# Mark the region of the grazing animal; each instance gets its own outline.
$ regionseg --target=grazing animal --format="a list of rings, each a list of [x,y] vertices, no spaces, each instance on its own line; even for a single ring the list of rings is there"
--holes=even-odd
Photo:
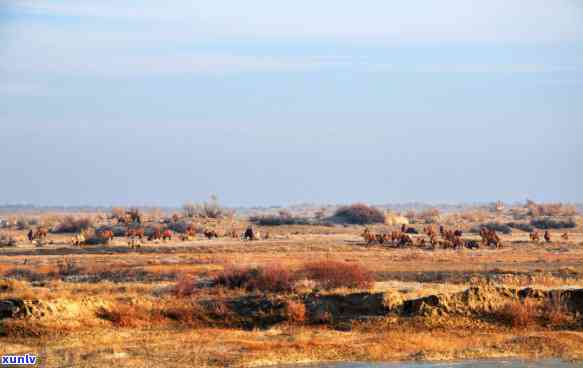
[[[170,229],[165,229],[162,234],[162,236],[161,234],[162,240],[171,240],[172,238],[173,233],[172,232]]]
[[[140,227],[136,227],[134,228],[129,228],[127,232],[127,237],[130,238],[137,238],[141,240],[143,239],[144,235],[144,228]]]
[[[45,240],[46,239],[48,235],[48,231],[47,229],[42,227],[38,227],[34,232],[32,229],[27,233],[28,238],[31,243],[35,240],[37,240],[41,242]]]
[[[570,240],[569,239],[569,237],[568,233],[563,233],[561,236],[562,239],[566,241]]]
[[[210,240],[214,237],[214,238],[218,238],[219,237],[217,232],[215,230],[205,229],[203,233],[206,238]]]
[[[376,235],[373,233],[367,228],[366,227],[361,235],[364,239],[365,242],[369,245],[373,243],[377,240]]]
[[[257,239],[256,231],[254,230],[252,226],[248,226],[245,231],[243,235],[243,239],[246,240],[252,241]]]
[[[107,229],[99,231],[96,234],[97,237],[101,239],[105,239],[107,243],[111,242],[113,240],[114,236],[113,232],[111,230]]]
[[[535,242],[539,242],[540,240],[540,236],[538,231],[534,230],[529,235],[531,241]]]
[[[466,248],[471,249],[479,249],[479,242],[478,242],[474,240],[466,240],[464,245],[465,245]]]
[[[480,234],[480,235],[482,239],[482,243],[489,246],[489,245],[493,245],[497,248],[501,248],[502,246],[501,240],[494,229],[482,228],[481,227]]]
[[[71,240],[73,246],[78,246],[80,247],[85,241],[86,240],[84,235],[83,232],[81,232],[79,233],[74,235]]]
[[[413,245],[413,241],[411,237],[408,234],[402,233],[399,240],[399,246],[403,247],[411,245]]]
[[[418,234],[418,230],[412,227],[408,227],[404,232],[408,234]]]
[[[148,237],[148,241],[160,240],[162,238],[162,234],[160,229],[158,228],[154,228],[152,232]]]
[[[436,235],[436,233],[433,227],[431,225],[424,228],[424,232],[427,236],[431,238],[432,236]]]
[[[545,231],[544,234],[544,238],[547,243],[550,243],[552,241],[550,233],[547,231]]]

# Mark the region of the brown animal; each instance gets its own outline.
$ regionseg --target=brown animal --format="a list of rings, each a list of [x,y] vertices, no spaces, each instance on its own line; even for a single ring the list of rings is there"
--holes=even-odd
[[[114,236],[113,232],[111,230],[107,229],[106,229],[104,230],[103,230],[96,232],[96,236],[101,239],[105,239],[107,242],[108,243],[113,240]]]
[[[482,239],[482,243],[489,246],[489,245],[493,245],[497,248],[501,248],[502,246],[501,240],[494,229],[482,228],[481,227],[480,234],[480,235]]]
[[[243,237],[244,240],[250,240],[248,241],[256,240],[255,230],[254,230],[252,226],[248,226],[245,231]]]
[[[170,229],[165,229],[162,234],[162,236],[161,234],[162,240],[171,240],[172,238],[173,233],[172,232]]]
[[[144,228],[140,227],[136,227],[134,228],[129,228],[127,232],[127,237],[130,238],[137,238],[141,240],[143,239],[144,235]]]
[[[478,242],[474,240],[466,240],[464,245],[465,245],[466,248],[471,249],[479,249],[479,242]]]
[[[361,235],[366,243],[369,245],[373,243],[377,240],[376,235],[373,233],[367,228],[366,227],[363,231],[363,232]]]
[[[544,238],[547,243],[550,243],[552,241],[550,233],[547,231],[545,231],[544,234]]]
[[[570,240],[569,239],[569,237],[568,233],[563,233],[561,236],[562,239],[566,241]]]
[[[209,229],[205,229],[203,233],[206,238],[210,240],[214,237],[214,238],[218,238],[219,237],[217,232],[214,230]]]
[[[162,238],[162,234],[160,229],[158,228],[154,228],[152,232],[148,237],[148,241],[160,240]]]
[[[411,246],[413,245],[413,241],[411,237],[408,234],[402,233],[399,240],[399,245],[400,247]]]
[[[80,247],[85,241],[86,240],[83,232],[81,232],[79,233],[74,235],[71,240],[73,246],[78,246]]]
[[[38,227],[34,232],[32,229],[27,233],[28,238],[31,243],[35,240],[42,242],[46,239],[48,235],[48,231],[47,229],[42,227]]]
[[[539,242],[540,240],[540,236],[538,231],[534,230],[529,235],[531,241],[535,242]]]

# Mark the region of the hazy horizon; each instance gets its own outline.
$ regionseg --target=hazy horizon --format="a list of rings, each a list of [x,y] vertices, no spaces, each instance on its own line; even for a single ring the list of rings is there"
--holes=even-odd
[[[186,201],[201,202],[214,193],[227,206],[289,205],[296,203],[390,203],[423,202],[436,203],[521,202],[527,199],[543,202],[583,202],[582,180],[583,152],[583,3],[575,0],[409,2],[399,5],[375,0],[365,4],[299,1],[281,4],[252,1],[234,4],[221,1],[194,3],[181,0],[167,4],[151,1],[118,0],[83,3],[67,0],[0,0],[0,202],[46,205],[122,205],[179,206]]]

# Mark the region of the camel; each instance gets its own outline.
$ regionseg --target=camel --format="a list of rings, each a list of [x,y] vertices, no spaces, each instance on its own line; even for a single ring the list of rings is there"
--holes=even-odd
[[[563,240],[568,241],[569,239],[569,237],[568,232],[567,234],[566,232],[562,234],[561,237]]]
[[[160,240],[162,238],[162,234],[160,229],[158,228],[154,228],[152,233],[148,236],[148,241]]]
[[[74,235],[71,240],[73,246],[78,246],[80,247],[85,241],[86,240],[83,232],[81,232],[79,233]]]
[[[32,229],[27,233],[28,238],[31,243],[35,240],[37,240],[42,243],[47,237],[48,236],[48,232],[47,228],[39,227],[34,231]]]
[[[480,231],[480,235],[482,239],[482,243],[486,245],[493,245],[497,248],[502,248],[501,238],[497,235],[495,230],[494,229],[482,228]]]
[[[218,238],[219,237],[217,232],[214,230],[209,229],[205,229],[203,233],[206,238],[210,240],[214,237],[214,238]]]
[[[549,233],[547,229],[544,233],[544,238],[547,243],[550,243],[552,241],[550,233]]]
[[[171,240],[172,238],[173,233],[172,232],[170,229],[165,229],[162,233],[161,238],[162,236],[162,240]]]
[[[99,231],[96,234],[97,237],[101,239],[105,239],[107,243],[108,243],[113,240],[114,236],[113,232],[111,230],[107,229]]]
[[[137,228],[129,228],[127,232],[127,237],[130,238],[137,238],[141,240],[144,236],[144,228],[140,227],[135,227]]]

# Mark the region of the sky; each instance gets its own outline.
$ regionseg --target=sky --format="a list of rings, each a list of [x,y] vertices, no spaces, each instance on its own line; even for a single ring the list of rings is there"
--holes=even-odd
[[[29,203],[43,205],[179,205],[186,201],[201,201],[215,193],[224,204],[235,206],[365,202],[382,203],[417,201],[442,203],[525,200],[583,202],[583,0],[414,0],[395,2],[372,0],[359,2],[298,0],[290,2],[204,0],[163,2],[152,0],[0,0],[0,203]]]

